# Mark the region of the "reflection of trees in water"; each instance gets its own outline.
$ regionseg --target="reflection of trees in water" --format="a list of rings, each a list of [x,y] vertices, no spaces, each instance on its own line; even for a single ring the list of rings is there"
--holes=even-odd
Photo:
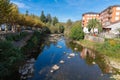
[[[72,42],[73,41],[65,40],[67,47],[68,47],[74,51],[72,52],[81,52],[83,48],[83,47],[79,45]],[[79,49],[76,51],[73,49],[75,48]]]
[[[109,73],[110,69],[110,67],[104,56],[105,55],[102,55],[96,52],[86,48],[83,48],[83,49],[80,55],[82,59],[85,59],[87,64],[92,65],[94,61],[97,65],[98,63],[98,65],[101,69],[103,73]]]

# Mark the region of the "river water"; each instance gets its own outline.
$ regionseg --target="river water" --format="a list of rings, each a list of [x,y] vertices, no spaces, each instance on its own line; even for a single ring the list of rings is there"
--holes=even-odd
[[[19,68],[21,69],[20,72],[23,71],[24,73],[21,73],[24,75],[21,75],[21,79],[34,80],[110,80],[111,72],[110,73],[110,68],[105,61],[104,56],[94,52],[94,51],[88,49],[76,44],[70,42],[63,37],[61,37],[55,42],[51,42],[47,41],[44,46],[43,50],[41,51],[36,59],[33,58],[27,61],[29,63],[27,63],[23,66],[28,65],[27,67],[26,74],[24,71],[23,67]],[[54,71],[52,67],[55,65],[56,65],[60,68]],[[70,54],[75,54],[72,56],[70,56]],[[60,63],[60,62],[62,59],[63,63]]]

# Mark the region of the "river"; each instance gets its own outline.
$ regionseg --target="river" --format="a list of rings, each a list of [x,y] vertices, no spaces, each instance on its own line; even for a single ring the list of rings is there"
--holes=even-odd
[[[44,46],[42,50],[39,54],[37,58],[31,58],[31,59],[26,61],[26,63],[22,66],[21,66],[19,71],[21,74],[21,79],[24,80],[59,80],[110,80],[110,76],[112,75],[109,65],[105,62],[104,56],[96,53],[93,51],[76,44],[70,42],[63,37],[58,38],[55,43],[54,41],[52,42],[46,41]],[[57,70],[54,70],[53,68],[56,64],[58,68],[59,67]]]

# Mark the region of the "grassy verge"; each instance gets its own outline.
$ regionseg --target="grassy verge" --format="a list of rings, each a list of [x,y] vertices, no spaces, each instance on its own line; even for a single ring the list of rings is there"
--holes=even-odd
[[[98,52],[99,53],[106,55],[109,59],[112,59],[117,61],[120,62],[120,40],[112,39],[111,40],[107,40],[103,43],[98,43],[85,40],[82,40],[80,41],[81,45],[85,46],[86,47],[90,48]]]

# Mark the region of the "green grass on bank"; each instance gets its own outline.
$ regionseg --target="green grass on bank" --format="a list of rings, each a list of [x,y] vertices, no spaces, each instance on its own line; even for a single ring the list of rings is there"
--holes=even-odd
[[[98,43],[85,40],[81,40],[80,43],[84,46],[92,49],[98,52],[99,53],[106,55],[109,59],[111,59],[115,60],[120,61],[120,40],[119,39],[115,40],[117,39],[109,39],[111,40],[107,40],[103,43]]]

